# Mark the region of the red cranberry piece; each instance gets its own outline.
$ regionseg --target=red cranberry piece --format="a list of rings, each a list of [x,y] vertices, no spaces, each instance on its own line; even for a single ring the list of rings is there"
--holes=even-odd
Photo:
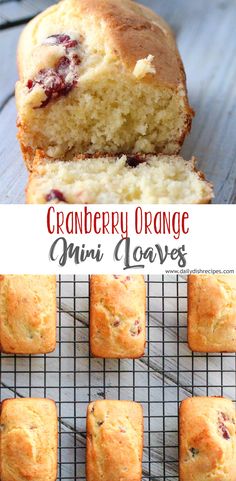
[[[78,65],[82,62],[81,61],[80,57],[76,54],[75,54],[73,55],[72,56],[72,60],[74,65]]]
[[[125,279],[121,280],[121,284],[122,282],[125,286],[127,282],[130,281],[130,276],[126,276]]]
[[[62,44],[67,42],[70,41],[70,36],[66,34],[55,34],[47,37],[43,43],[50,44]]]
[[[61,91],[64,87],[65,89],[65,84],[63,79],[58,72],[52,69],[45,69],[40,71],[35,80],[35,82],[43,86],[44,88],[46,96],[50,96]]]
[[[66,200],[62,192],[56,189],[52,189],[46,196],[46,201],[48,201],[48,202],[53,200],[57,200],[61,202],[65,202],[66,204]]]
[[[138,154],[134,155],[128,155],[126,160],[126,164],[131,167],[134,168],[138,166],[141,163],[145,162],[145,158]]]
[[[221,431],[222,435],[225,440],[229,440],[230,438],[230,434],[225,424],[226,421],[229,421],[229,419],[228,415],[223,412],[220,412],[218,417],[219,429]]]
[[[69,53],[68,50],[78,46],[78,41],[72,39],[68,34],[62,33],[49,36],[44,42],[44,44],[51,45],[62,45],[65,49],[65,56],[61,57],[57,64],[54,68],[49,68],[41,69],[35,77],[34,79],[28,79],[27,86],[30,91],[36,84],[37,84],[42,86],[47,97],[38,108],[45,107],[51,99],[66,95],[77,83],[77,74],[76,67],[80,64],[81,60],[78,54],[73,52]],[[72,76],[72,80],[68,81],[67,78],[69,72]]]
[[[44,69],[40,70],[34,80],[35,81],[29,80],[27,84],[27,85],[30,90],[37,84],[42,86],[44,89],[46,96],[49,97],[56,93],[56,94],[65,88],[65,83],[62,77],[58,74],[56,70],[55,70],[51,68],[49,69]]]
[[[56,69],[58,74],[61,75],[65,76],[65,71],[68,70],[69,67],[71,62],[69,58],[65,56],[63,58],[62,56],[57,65],[57,69]]]
[[[43,101],[39,107],[45,107],[49,102],[53,98],[57,98],[61,96],[65,96],[75,85],[77,82],[76,76],[74,76],[74,80],[66,83],[66,77],[72,64],[72,70],[74,65],[68,57],[64,56],[59,61],[55,69],[49,68],[40,70],[34,80],[29,80],[27,85],[30,90],[37,84],[42,86],[44,90],[45,94],[47,98]]]
[[[44,44],[51,45],[58,45],[62,44],[66,49],[74,48],[77,47],[78,43],[78,41],[76,40],[71,39],[71,38],[69,35],[65,34],[56,34],[48,37],[47,38],[44,42]]]
[[[66,44],[66,48],[73,48],[77,47],[78,43],[76,40],[74,40],[70,39]]]
[[[136,336],[140,334],[142,330],[141,325],[140,327],[140,322],[139,320],[135,320],[134,324],[133,325],[130,330],[132,336]]]
[[[116,279],[119,279],[119,275],[114,275],[112,276]]]
[[[120,432],[122,433],[126,433],[126,431],[124,427],[120,427]]]
[[[113,325],[114,327],[118,327],[120,325],[120,321],[119,320],[115,320],[117,321],[114,321]]]
[[[222,423],[219,424],[219,429],[221,430],[223,438],[226,440],[229,440],[230,439],[230,435],[228,430],[224,424]]]
[[[29,90],[31,90],[33,86],[34,83],[33,80],[29,79],[27,83],[27,86]]]
[[[224,421],[228,421],[229,419],[229,417],[223,412],[220,413],[220,414],[222,418]]]
[[[41,103],[40,108],[46,106],[52,98],[58,98],[59,96],[66,95],[73,86],[71,83],[66,83],[63,77],[58,72],[51,69],[47,69],[40,71],[38,75],[35,80],[35,84],[43,85],[42,86],[48,99],[46,99]]]

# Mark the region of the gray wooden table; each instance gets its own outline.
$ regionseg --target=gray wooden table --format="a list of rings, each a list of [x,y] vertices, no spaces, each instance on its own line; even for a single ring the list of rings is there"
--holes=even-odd
[[[215,203],[236,203],[236,197],[236,45],[235,35],[236,15],[236,0],[142,0],[146,5],[151,7],[159,13],[171,24],[176,35],[179,47],[186,69],[190,101],[196,112],[191,134],[187,140],[182,150],[183,156],[189,158],[194,154],[199,160],[199,166],[206,174],[208,179],[212,181],[215,187]],[[17,76],[15,61],[16,46],[19,35],[26,22],[39,11],[55,2],[47,0],[0,1],[0,44],[1,48],[0,129],[0,203],[24,203],[24,189],[27,176],[16,139],[15,121],[16,117],[14,98],[14,86]]]
[[[147,344],[145,354],[140,360],[103,360],[89,357],[89,281],[87,276],[63,276],[58,279],[57,303],[58,309],[57,332],[57,348],[55,352],[44,356],[15,356],[0,354],[0,371],[1,375],[0,392],[0,399],[12,397],[49,397],[57,402],[59,418],[59,464],[58,481],[85,480],[85,453],[86,433],[85,420],[87,405],[91,400],[107,398],[136,400],[142,404],[144,412],[144,436],[143,481],[178,481],[178,407],[181,400],[193,395],[213,395],[224,396],[236,401],[236,354],[193,354],[187,347],[187,289],[185,276],[150,276],[146,279],[147,299]]]

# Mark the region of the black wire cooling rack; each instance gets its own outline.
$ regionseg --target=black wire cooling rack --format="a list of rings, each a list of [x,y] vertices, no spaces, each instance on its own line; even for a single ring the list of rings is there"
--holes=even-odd
[[[143,481],[165,481],[178,479],[178,407],[181,400],[191,395],[220,395],[236,400],[236,358],[235,354],[213,355],[192,354],[187,346],[186,317],[187,301],[186,278],[177,276],[147,276],[147,343],[145,355],[141,360],[102,360],[89,357],[89,276],[60,276],[58,280],[58,315],[57,350],[50,355],[28,356],[12,356],[1,354],[1,380],[0,395],[2,400],[11,397],[48,397],[57,401],[59,418],[59,455],[58,480],[85,480],[85,447],[86,443],[85,420],[87,404],[93,399],[127,399],[141,402],[143,406],[145,431],[144,436]]]

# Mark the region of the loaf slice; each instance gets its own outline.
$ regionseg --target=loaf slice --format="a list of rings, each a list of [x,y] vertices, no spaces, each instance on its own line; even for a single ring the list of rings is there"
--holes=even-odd
[[[73,203],[77,204],[92,203],[147,203],[164,204],[187,203],[191,204],[198,203],[209,203],[213,196],[212,185],[205,180],[203,174],[195,170],[194,161],[188,162],[177,156],[151,155],[142,156],[138,155],[134,156],[108,157],[79,159],[67,162],[59,161],[51,162],[39,155],[35,159],[33,171],[30,175],[26,191],[26,199],[27,203],[39,204],[44,203]]]
[[[64,0],[46,10],[31,21],[24,30],[19,43],[18,54],[19,81],[16,86],[16,96],[18,115],[19,138],[27,165],[31,169],[36,148],[42,149],[49,156],[64,159],[74,154],[102,152],[125,153],[142,152],[162,152],[170,154],[178,153],[185,137],[190,128],[193,113],[188,102],[184,69],[172,33],[166,23],[152,11],[130,0]]]

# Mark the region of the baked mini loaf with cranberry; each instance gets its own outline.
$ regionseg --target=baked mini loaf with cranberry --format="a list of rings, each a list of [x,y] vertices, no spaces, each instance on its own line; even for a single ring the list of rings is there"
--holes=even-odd
[[[0,350],[5,353],[24,354],[34,354],[47,353],[53,351],[56,346],[56,277],[43,275],[0,275]]]
[[[0,420],[1,425],[0,434],[0,446],[1,450],[0,463],[0,477],[1,481],[24,481],[28,480],[37,481],[56,481],[57,475],[57,445],[58,441],[57,414],[56,407],[54,401],[48,399],[26,398],[20,399],[7,399],[2,402]]]
[[[236,477],[236,423],[235,408],[233,402],[229,399],[217,397],[193,397],[182,401],[180,409],[179,435],[180,445],[180,458],[179,463],[180,477],[180,481],[235,481]]]
[[[87,481],[141,481],[142,475],[143,426],[143,416],[141,404],[130,401],[99,400],[89,404],[87,414],[87,428],[86,477]]]
[[[149,9],[130,0],[64,0],[52,6],[32,20],[25,28],[20,39],[18,51],[19,80],[16,85],[16,98],[18,113],[19,138],[27,165],[30,170],[36,149],[41,149],[52,158],[71,159],[74,154],[101,152],[117,153],[150,152],[178,153],[185,137],[190,128],[193,113],[188,103],[184,69],[170,28],[161,18]]]
[[[145,282],[142,275],[92,275],[90,279],[90,349],[93,356],[105,358],[139,358],[144,354],[146,338],[146,324],[145,320],[146,296]]]
[[[188,343],[191,350],[199,352],[236,352],[236,275],[190,275],[188,278]]]
[[[190,162],[184,161],[181,157],[160,155],[138,155],[114,157],[87,158],[68,162],[58,161],[52,162],[48,161],[38,153],[35,159],[33,170],[30,176],[26,192],[26,199],[27,203],[39,204],[44,203],[132,203],[153,203],[157,204],[164,203],[209,203],[213,196],[212,186],[204,178],[203,174],[195,169],[194,160]]]

